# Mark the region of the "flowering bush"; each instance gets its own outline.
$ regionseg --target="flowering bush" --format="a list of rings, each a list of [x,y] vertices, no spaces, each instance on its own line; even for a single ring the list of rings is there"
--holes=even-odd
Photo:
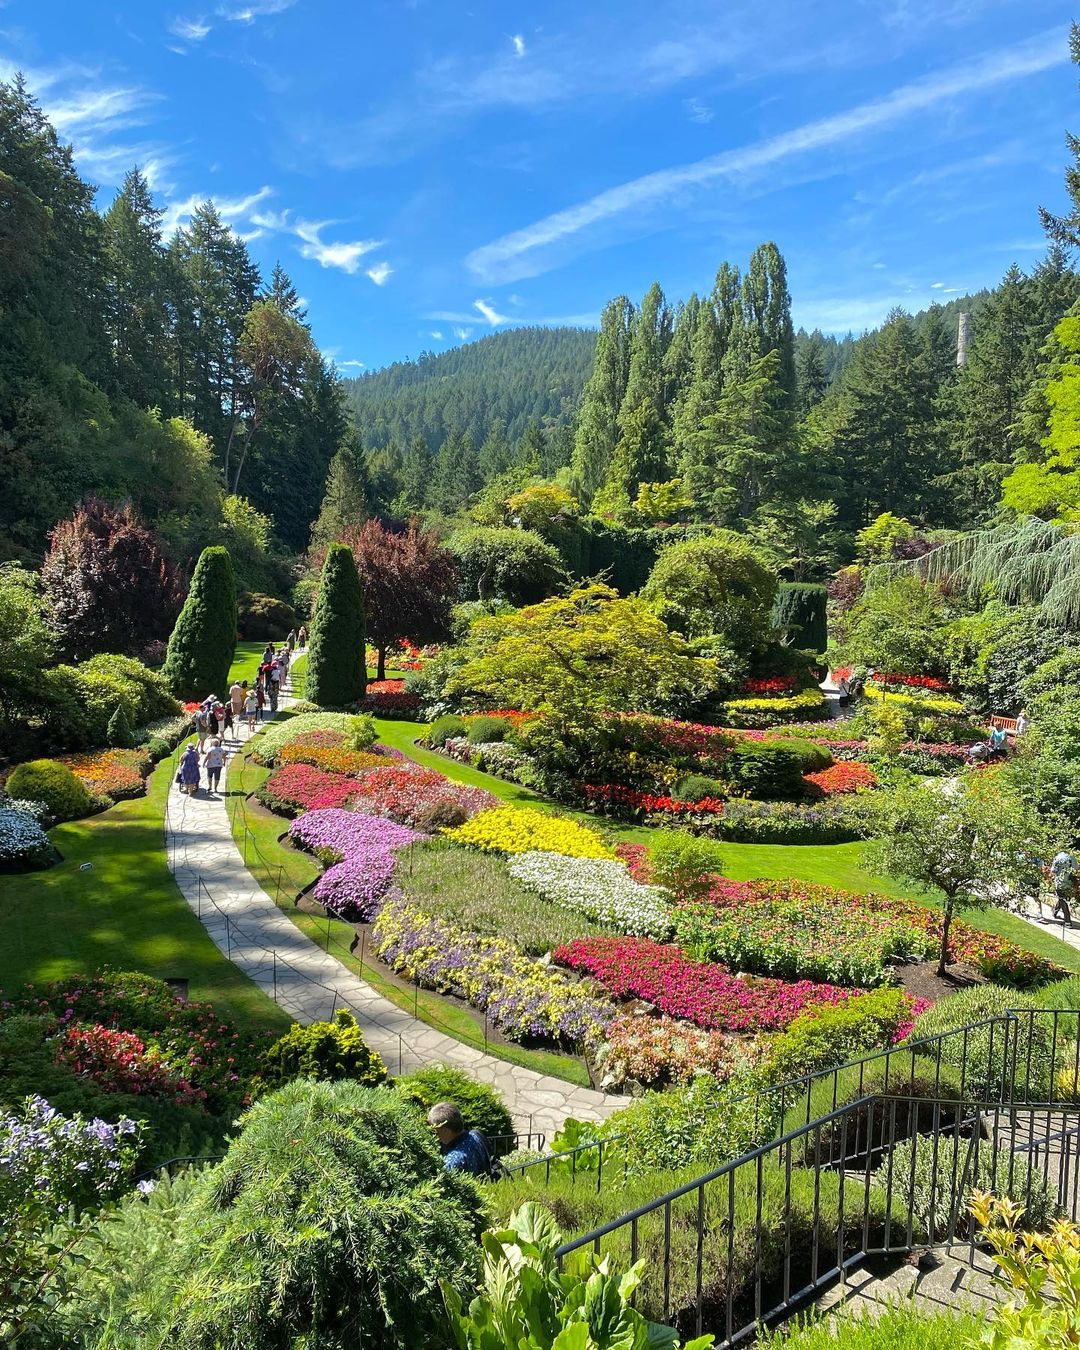
[[[635,938],[599,938],[579,939],[555,950],[555,962],[590,975],[615,997],[636,997],[654,1004],[660,1011],[707,1028],[734,1031],[777,1030],[787,1026],[803,1008],[820,1003],[836,1003],[850,996],[852,991],[827,984],[736,977],[721,966],[692,960],[678,947]]]
[[[728,802],[723,816],[716,819],[707,832],[717,837],[736,842],[800,844],[828,844],[854,841],[864,836],[865,807],[856,795],[834,797],[811,803],[787,802],[763,802],[735,799]]]
[[[436,771],[415,766],[411,767],[379,767],[365,774],[359,783],[356,797],[353,803],[354,809],[374,815],[385,816],[410,826],[425,826],[441,809],[454,808],[459,822],[498,805],[498,799],[484,789],[452,783]]]
[[[478,937],[444,921],[429,917],[403,899],[390,897],[383,906],[373,930],[375,952],[391,967],[409,979],[440,992],[451,993],[486,1011],[494,1025],[509,1038],[520,1042],[537,1039],[578,1045],[598,1043],[615,1012],[613,1005],[575,986],[549,967],[524,956],[503,939]]]
[[[877,785],[877,777],[873,770],[864,764],[852,762],[840,762],[820,771],[803,774],[804,781],[810,784],[825,796],[851,793],[871,788]]]
[[[199,1105],[205,1101],[207,1094],[177,1073],[157,1046],[149,1046],[136,1034],[94,1024],[89,1026],[71,1025],[61,1035],[56,1050],[56,1061],[80,1076],[91,1079],[102,1091],[159,1097],[181,1106]]]
[[[48,866],[53,859],[53,850],[41,822],[28,811],[11,806],[0,806],[0,872],[24,871]]]
[[[341,740],[313,739],[310,733],[346,733],[355,720],[350,714],[319,711],[294,715],[273,722],[260,733],[253,743],[252,757],[257,764],[273,765],[279,752],[283,746],[301,737],[306,738],[309,744],[342,744]]]
[[[370,921],[390,886],[396,851],[420,837],[417,832],[388,819],[335,809],[311,811],[293,822],[289,831],[290,838],[316,854],[323,862],[331,864],[317,882],[314,891],[315,898],[340,917],[352,921]]]
[[[608,1024],[604,1043],[596,1055],[597,1066],[603,1070],[602,1089],[617,1089],[630,1082],[653,1088],[691,1082],[697,1073],[708,1072],[721,1082],[749,1066],[761,1053],[756,1046],[747,1047],[721,1032],[702,1030],[668,1017],[620,1014]]]
[[[506,742],[483,742],[473,746],[465,736],[449,737],[441,747],[443,753],[456,760],[481,770],[513,781],[527,760],[520,750]]]
[[[277,762],[282,765],[297,764],[307,764],[329,772],[355,776],[368,770],[387,766],[387,756],[373,751],[358,751],[347,748],[343,743],[343,736],[338,744],[312,744],[308,736],[286,743],[277,754]],[[318,735],[331,735],[337,733],[314,733]]]
[[[343,806],[355,796],[359,788],[359,780],[353,777],[324,771],[306,763],[285,765],[274,771],[255,794],[268,808],[281,814],[294,814],[298,811],[310,811]]]
[[[531,851],[515,855],[509,865],[510,875],[550,903],[571,910],[630,934],[663,938],[671,936],[671,894],[659,887],[638,884],[631,876],[624,863],[618,860],[569,857],[549,852]]]
[[[757,883],[741,887],[725,884],[715,887],[707,902],[681,907],[675,914],[677,940],[694,958],[721,962],[738,970],[790,979],[815,979],[846,985],[874,986],[889,981],[892,963],[913,959],[927,959],[934,953],[934,940],[901,917],[822,905],[815,895],[796,885]]]
[[[747,694],[756,696],[783,695],[790,693],[796,689],[798,682],[795,676],[789,675],[764,678],[752,678],[745,681],[744,689]]]
[[[572,820],[534,810],[509,806],[502,806],[481,812],[464,825],[447,831],[448,838],[483,849],[513,854],[540,850],[586,858],[614,858],[614,853],[595,831]]]
[[[194,715],[201,705],[184,704],[185,712],[181,715],[159,718],[136,729],[135,737],[138,744],[143,745],[152,740],[158,740],[173,748],[192,731],[194,724]]]
[[[389,679],[368,682],[364,702],[365,711],[377,716],[388,716],[395,713],[414,714],[420,710],[422,700],[418,694],[405,692],[403,679]]]
[[[727,703],[725,714],[731,728],[765,729],[774,725],[801,722],[811,715],[819,715],[827,709],[826,701],[820,691],[815,688],[788,696],[759,698],[751,697],[732,700]]]
[[[873,678],[874,683],[884,687],[897,685],[946,693],[950,692],[951,686],[946,680],[936,677],[921,675],[906,675],[891,673],[875,672]]]
[[[110,749],[58,757],[58,762],[66,764],[94,795],[107,795],[114,801],[145,795],[145,774],[150,768],[149,762],[140,751],[129,749]]]
[[[582,784],[580,790],[588,807],[593,810],[605,810],[614,815],[658,815],[676,817],[705,816],[719,816],[725,809],[725,801],[718,797],[708,797],[695,801],[684,801],[666,794],[662,795],[611,784],[603,785]]]

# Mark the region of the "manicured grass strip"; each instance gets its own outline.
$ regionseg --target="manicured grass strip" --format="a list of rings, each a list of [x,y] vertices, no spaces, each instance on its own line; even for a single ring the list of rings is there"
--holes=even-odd
[[[262,654],[266,646],[266,642],[256,641],[237,641],[233,662],[230,668],[226,689],[214,692],[223,699],[233,683],[247,681],[249,685],[255,683]]]
[[[115,970],[136,970],[158,977],[187,978],[191,999],[214,1001],[244,1025],[281,1034],[291,1020],[218,950],[182,896],[168,868],[164,846],[164,810],[177,756],[159,764],[150,778],[147,796],[117,804],[103,814],[56,827],[50,834],[64,861],[48,871],[0,876],[0,989],[14,991],[26,982],[45,981],[78,974],[92,975],[106,965]]]
[[[724,874],[735,880],[766,879],[791,879],[860,892],[872,891],[889,896],[911,899],[930,908],[939,907],[936,895],[866,870],[860,863],[861,846],[858,842],[826,845],[723,843]],[[557,806],[531,791],[417,746],[414,741],[425,731],[420,723],[379,718],[377,722],[380,739],[420,763],[438,770],[450,779],[485,788],[509,803],[545,810],[555,810],[601,829],[606,836],[620,842],[649,843],[655,832],[648,827],[625,826],[581,812]],[[966,912],[962,915],[973,927],[1000,936],[1072,970],[1080,972],[1080,952],[1051,933],[999,908]]]
[[[253,763],[247,755],[234,757],[229,772],[230,801],[238,804],[230,810],[233,835],[255,880],[308,937],[325,948],[330,935],[330,953],[374,990],[421,1021],[467,1044],[508,1062],[584,1086],[591,1086],[585,1065],[575,1057],[484,1040],[482,1020],[430,990],[402,987],[387,976],[387,970],[373,959],[350,954],[340,923],[329,922],[295,908],[294,897],[321,873],[321,866],[306,854],[284,847],[279,840],[288,828],[288,822],[260,811],[243,811],[242,800],[260,786],[269,771]]]

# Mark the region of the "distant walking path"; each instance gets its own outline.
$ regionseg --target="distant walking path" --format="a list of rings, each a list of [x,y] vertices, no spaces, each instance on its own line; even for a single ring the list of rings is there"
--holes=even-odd
[[[355,1015],[369,1046],[380,1054],[391,1072],[404,1072],[435,1063],[448,1063],[499,1089],[520,1130],[543,1131],[550,1138],[567,1117],[600,1121],[624,1104],[626,1099],[606,1095],[496,1058],[429,1027],[382,996],[306,936],[254,881],[233,839],[224,794],[211,797],[203,786],[194,797],[182,793],[173,779],[165,819],[168,864],[183,895],[222,952],[301,1024],[330,1018],[335,1007],[348,1007]],[[225,745],[236,754],[250,737],[246,726],[238,726]],[[281,705],[293,702],[288,684]]]

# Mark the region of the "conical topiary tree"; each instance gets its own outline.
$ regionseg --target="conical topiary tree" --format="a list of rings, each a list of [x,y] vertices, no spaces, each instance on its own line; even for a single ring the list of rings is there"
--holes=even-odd
[[[123,704],[118,704],[108,723],[106,738],[108,745],[115,748],[133,748],[135,744],[135,737],[125,710]]]
[[[223,697],[235,651],[237,612],[235,578],[230,554],[223,546],[205,548],[196,567],[186,601],[170,637],[163,673],[174,693],[181,697],[204,697],[212,692]]]
[[[366,687],[365,644],[366,638],[363,596],[353,555],[346,545],[334,544],[328,550],[322,573],[309,640],[306,695],[309,700],[326,707],[341,707],[355,703],[363,698]]]

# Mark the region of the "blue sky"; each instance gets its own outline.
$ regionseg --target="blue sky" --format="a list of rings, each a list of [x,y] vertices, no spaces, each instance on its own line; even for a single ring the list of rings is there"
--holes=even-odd
[[[911,309],[995,282],[1012,260],[1030,268],[1044,248],[1036,208],[1063,206],[1064,130],[1080,130],[1075,71],[1067,61],[1067,10],[1045,0],[773,0],[575,0],[176,0],[0,0],[0,75],[21,68],[106,202],[132,162],[144,167],[172,224],[211,195],[267,272],[279,258],[306,299],[316,340],[347,375],[519,323],[593,323],[604,301],[622,291],[637,299],[655,278],[673,299],[707,287],[724,257],[741,263],[759,240],[775,238],[787,260],[796,322],[838,332],[875,325],[894,304]]]

